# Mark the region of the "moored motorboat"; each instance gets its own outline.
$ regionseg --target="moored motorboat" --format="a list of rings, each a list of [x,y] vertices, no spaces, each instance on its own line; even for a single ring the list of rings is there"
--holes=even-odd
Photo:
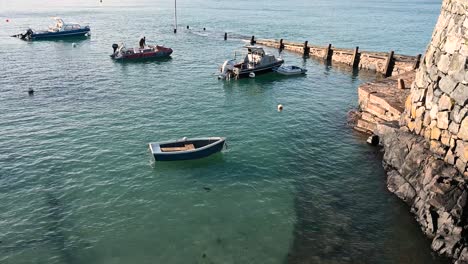
[[[113,54],[110,55],[111,58],[115,60],[123,60],[146,59],[155,59],[169,57],[173,52],[172,48],[167,48],[163,46],[156,45],[154,46],[150,45],[137,48],[127,48],[122,44],[118,45],[114,43],[112,46],[114,50]]]
[[[280,74],[285,75],[294,75],[305,74],[307,71],[308,70],[297,66],[281,66],[279,67],[274,69],[274,71]]]
[[[190,139],[184,138],[180,140],[163,142],[149,143],[149,147],[156,161],[171,161],[188,160],[197,159],[209,156],[216,153],[221,151],[225,144],[225,138],[221,137],[211,137],[207,138],[198,138]]]
[[[261,47],[255,46],[246,46],[247,51],[247,55],[245,56],[243,61],[238,62],[234,59],[225,61],[221,67],[220,72],[218,76],[219,79],[225,79],[236,78],[236,79],[255,76],[261,74],[271,72],[275,68],[281,66],[284,62],[284,60],[280,58],[276,58],[274,55],[266,53]]]
[[[54,39],[60,39],[64,38],[75,37],[86,36],[90,34],[90,26],[82,26],[76,23],[65,23],[61,18],[57,17],[53,17],[55,24],[51,26],[46,30],[36,31],[30,28],[24,33],[13,35],[13,37],[17,37],[24,40]]]

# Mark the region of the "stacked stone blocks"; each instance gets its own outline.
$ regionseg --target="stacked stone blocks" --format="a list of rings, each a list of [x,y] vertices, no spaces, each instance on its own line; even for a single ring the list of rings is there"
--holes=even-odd
[[[445,0],[443,4],[440,16],[433,33],[432,40],[428,47],[421,66],[417,72],[415,80],[412,86],[411,94],[407,99],[405,106],[405,117],[402,124],[407,126],[409,130],[426,138],[430,143],[430,150],[451,165],[455,165],[459,171],[468,178],[468,104],[468,8],[468,0]]]

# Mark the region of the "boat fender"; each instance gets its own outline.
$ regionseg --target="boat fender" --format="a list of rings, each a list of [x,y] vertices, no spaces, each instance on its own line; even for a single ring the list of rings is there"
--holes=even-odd
[[[187,137],[183,137],[182,139],[183,141],[187,141]]]
[[[250,72],[249,75],[250,78],[255,78],[255,73],[254,72]]]

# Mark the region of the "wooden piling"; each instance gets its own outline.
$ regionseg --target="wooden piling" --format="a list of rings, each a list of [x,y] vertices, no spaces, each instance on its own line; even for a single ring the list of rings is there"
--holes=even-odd
[[[401,90],[405,89],[405,84],[403,79],[399,78],[397,81],[398,85],[398,89],[403,89]]]
[[[251,39],[250,43],[251,45],[255,45],[256,44],[255,37],[256,36],[252,36]]]
[[[416,57],[416,59],[413,69],[417,69],[419,68],[422,55],[420,54],[419,53]]]
[[[331,61],[332,57],[332,52],[333,54],[332,48],[332,44],[329,44],[326,50],[325,60],[327,61]]]
[[[356,47],[353,54],[351,65],[353,68],[354,69],[358,68],[360,59],[359,48],[357,45]]]
[[[388,56],[386,63],[386,65],[384,69],[384,73],[385,77],[390,77],[392,75],[394,60],[393,55],[394,57],[394,51],[391,51]]]
[[[305,41],[304,44],[303,51],[303,55],[305,56],[309,56],[310,50],[310,48],[308,46],[308,41]]]

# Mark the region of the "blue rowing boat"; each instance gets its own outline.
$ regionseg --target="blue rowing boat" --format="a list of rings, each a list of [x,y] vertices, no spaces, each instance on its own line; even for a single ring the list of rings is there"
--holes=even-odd
[[[189,160],[203,158],[211,155],[221,151],[225,144],[225,138],[221,137],[210,137],[208,138],[200,138],[190,139],[184,138],[180,140],[163,142],[150,143],[149,147],[156,161],[172,161]]]
[[[90,26],[82,26],[76,23],[65,23],[62,19],[58,17],[52,18],[56,21],[54,26],[50,26],[49,29],[40,31],[35,31],[32,29],[28,29],[25,33],[14,35],[12,37],[17,37],[24,40],[28,40],[51,39],[59,39],[73,37],[81,37],[86,36],[90,34]]]

